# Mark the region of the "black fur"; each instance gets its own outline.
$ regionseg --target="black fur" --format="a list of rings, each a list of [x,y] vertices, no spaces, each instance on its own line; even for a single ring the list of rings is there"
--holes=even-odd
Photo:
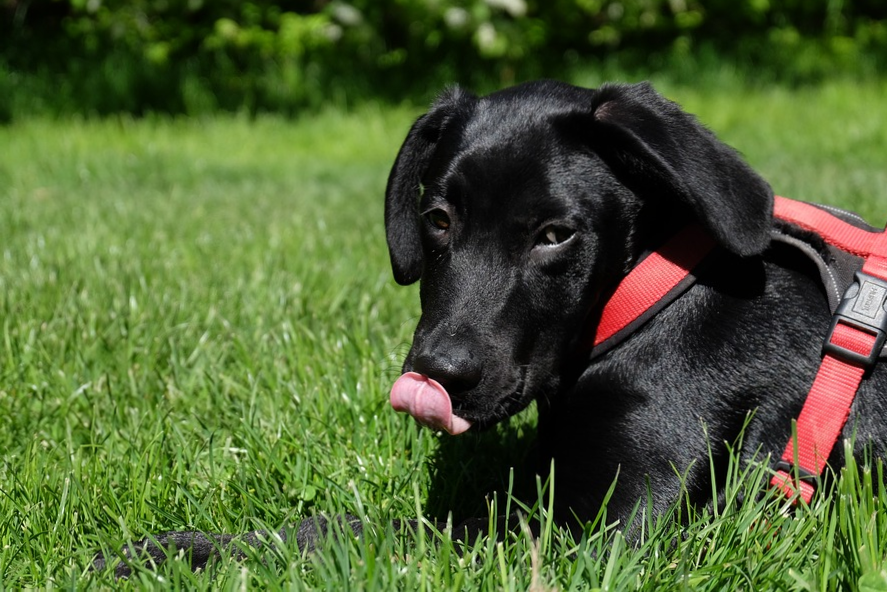
[[[744,459],[781,454],[815,373],[830,316],[819,282],[804,265],[787,265],[770,241],[773,196],[769,186],[733,151],[692,117],[645,85],[607,85],[592,91],[548,80],[516,86],[480,99],[458,88],[447,92],[413,125],[397,157],[388,182],[384,214],[394,278],[403,285],[419,280],[422,314],[404,368],[431,376],[448,388],[456,413],[481,430],[537,402],[543,475],[553,458],[556,469],[556,512],[565,523],[593,519],[615,476],[619,475],[607,518],[624,522],[651,485],[653,513],[662,512],[686,491],[695,503],[709,504],[712,491],[709,446],[713,447],[716,480],[725,474],[724,442],[735,442],[752,411],[740,452]],[[720,257],[690,290],[617,347],[591,362],[580,346],[583,329],[599,301],[634,264],[641,253],[690,220],[697,220],[722,246]],[[858,452],[869,442],[879,456],[884,454],[887,370],[878,366],[859,391],[844,435],[855,432]],[[230,536],[169,533],[157,541],[191,547],[198,566],[232,542]],[[310,548],[321,531],[313,521],[297,530],[299,548]],[[136,544],[160,560],[153,542]],[[843,461],[838,445],[829,461],[838,467]],[[450,223],[444,230],[431,222],[443,214]],[[556,236],[558,246],[545,246],[546,236]],[[255,545],[255,532],[240,539]]]
[[[273,545],[276,538],[281,544],[293,540],[301,551],[312,552],[317,542],[329,533],[350,531],[359,536],[362,532],[363,526],[359,519],[352,516],[335,517],[335,525],[323,515],[304,520],[296,529],[283,528],[276,535],[265,531],[255,531],[239,535],[205,533],[193,531],[172,531],[147,538],[124,548],[120,554],[121,561],[116,564],[114,573],[116,578],[127,578],[132,574],[131,563],[137,562],[143,565],[158,565],[179,551],[185,552],[193,570],[204,569],[224,552],[238,559],[243,559],[246,555],[243,549],[247,547],[259,548],[269,544]],[[104,570],[108,564],[104,555],[98,554],[93,562],[93,570]]]

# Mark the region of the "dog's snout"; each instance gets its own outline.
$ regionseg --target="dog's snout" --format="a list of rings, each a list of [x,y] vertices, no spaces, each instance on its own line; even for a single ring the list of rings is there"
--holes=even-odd
[[[448,347],[446,350],[421,352],[413,361],[413,369],[437,381],[452,395],[470,390],[479,384],[482,376],[482,363],[465,347]]]

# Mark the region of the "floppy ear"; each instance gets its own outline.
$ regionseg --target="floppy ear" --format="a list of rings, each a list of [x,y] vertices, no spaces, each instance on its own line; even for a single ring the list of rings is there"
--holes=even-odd
[[[420,117],[412,126],[398,154],[389,176],[386,190],[385,217],[387,241],[391,263],[395,280],[402,285],[410,284],[418,280],[422,272],[423,260],[420,238],[420,221],[418,206],[422,181],[437,148],[438,142],[445,128],[455,115],[474,102],[475,97],[455,86],[439,97],[427,114]]]
[[[691,115],[687,114],[676,104],[662,97],[647,83],[631,85],[604,85],[592,95],[593,122],[590,137],[596,151],[619,175],[620,171],[637,187],[650,194],[661,193],[667,194],[688,206],[702,225],[711,233],[718,243],[730,251],[743,256],[758,254],[768,246],[773,207],[773,193],[769,185],[748,166],[736,151],[720,141]]]

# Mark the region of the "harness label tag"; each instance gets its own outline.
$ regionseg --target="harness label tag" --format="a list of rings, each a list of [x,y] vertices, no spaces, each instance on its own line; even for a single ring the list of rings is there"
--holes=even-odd
[[[854,311],[874,319],[881,313],[882,314],[881,308],[887,294],[887,290],[883,287],[872,282],[864,281],[853,307]]]

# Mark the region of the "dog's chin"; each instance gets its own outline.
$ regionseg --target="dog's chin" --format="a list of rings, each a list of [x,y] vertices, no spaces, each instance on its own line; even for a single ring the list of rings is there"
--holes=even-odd
[[[471,431],[478,432],[487,430],[519,413],[528,407],[534,398],[530,394],[523,390],[516,392],[512,392],[497,399],[490,408],[454,408],[453,414],[463,418],[471,423]]]

